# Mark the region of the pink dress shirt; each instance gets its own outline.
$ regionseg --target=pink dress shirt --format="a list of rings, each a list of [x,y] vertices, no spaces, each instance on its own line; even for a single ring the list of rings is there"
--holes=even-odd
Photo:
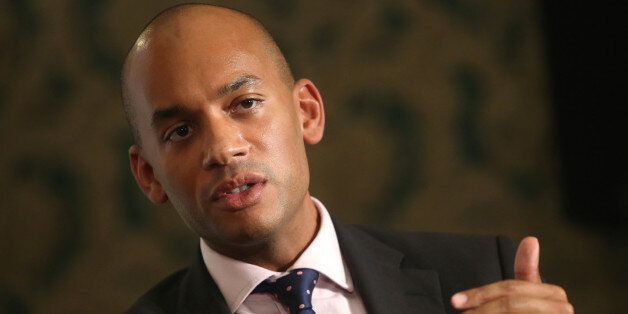
[[[328,212],[322,203],[313,197],[312,199],[320,215],[320,228],[314,239],[302,254],[288,270],[299,268],[309,268],[317,270],[321,275],[312,293],[312,299],[313,309],[318,313],[366,313],[363,302],[358,294],[354,289],[351,277],[340,251],[335,230]],[[258,314],[275,313],[287,314],[290,312],[270,294],[249,294],[257,285],[268,278],[277,278],[287,274],[273,271],[224,256],[214,251],[201,239],[200,244],[203,259],[208,271],[220,289],[232,313],[245,314],[254,313]]]

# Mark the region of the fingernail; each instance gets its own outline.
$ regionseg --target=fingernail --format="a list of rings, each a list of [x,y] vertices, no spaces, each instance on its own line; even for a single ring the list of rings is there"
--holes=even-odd
[[[461,293],[456,293],[452,298],[452,303],[454,306],[455,307],[461,307],[466,303],[468,299],[466,295]]]

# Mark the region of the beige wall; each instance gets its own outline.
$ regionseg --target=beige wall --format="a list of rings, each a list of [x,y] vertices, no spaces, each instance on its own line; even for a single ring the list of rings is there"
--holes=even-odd
[[[547,280],[564,285],[580,313],[608,313],[620,311],[620,298],[628,292],[626,280],[614,272],[627,257],[607,239],[569,223],[562,214],[557,182],[559,170],[555,153],[538,8],[533,1],[286,1],[217,1],[259,17],[277,38],[297,75],[313,79],[325,98],[328,126],[323,143],[309,149],[313,191],[337,217],[347,222],[379,225],[402,230],[427,230],[511,235],[515,240],[529,234],[540,236],[542,247],[542,269]],[[169,206],[156,207],[145,201],[129,174],[126,150],[131,140],[123,116],[119,96],[118,68],[125,53],[149,17],[177,1],[39,1],[6,1],[0,4],[0,37],[3,53],[0,62],[0,118],[2,218],[0,222],[0,311],[47,313],[119,313],[164,275],[184,266],[198,243]]]

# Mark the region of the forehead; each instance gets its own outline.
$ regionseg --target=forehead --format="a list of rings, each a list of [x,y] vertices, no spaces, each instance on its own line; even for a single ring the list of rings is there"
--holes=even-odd
[[[127,73],[129,90],[136,106],[142,107],[139,111],[161,105],[165,102],[177,101],[183,98],[196,96],[200,93],[217,93],[220,88],[238,76],[251,75],[258,77],[267,85],[281,80],[279,72],[273,61],[267,46],[255,31],[235,30],[222,26],[206,30],[198,27],[192,31],[179,25],[170,31],[158,33],[152,30],[149,39],[143,39],[143,47],[138,47],[129,61],[129,69]],[[139,115],[144,116],[147,111]]]
[[[168,53],[157,56],[146,66],[146,73],[141,79],[143,83],[142,89],[148,101],[152,103],[159,103],[160,99],[193,95],[200,92],[212,94],[217,92],[227,83],[240,76],[249,75],[258,77],[265,81],[271,80],[274,76],[272,67],[262,58],[245,50],[237,49],[222,51],[218,50],[207,50],[207,53],[199,53],[193,52],[188,54],[184,52],[176,53]]]
[[[191,87],[196,83],[201,83],[204,87],[208,85],[216,88],[234,76],[246,71],[260,77],[272,76],[275,72],[263,45],[252,40],[229,38],[208,38],[204,36],[193,36],[189,35],[173,40],[157,42],[147,51],[145,68],[147,73],[144,79],[150,84],[146,86],[166,84],[172,87]],[[160,86],[157,90],[163,90]]]

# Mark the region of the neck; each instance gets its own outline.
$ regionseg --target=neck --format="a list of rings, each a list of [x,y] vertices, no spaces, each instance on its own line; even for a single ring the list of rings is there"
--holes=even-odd
[[[310,244],[316,236],[320,227],[321,218],[317,210],[308,193],[305,198],[300,209],[294,213],[293,217],[285,217],[288,221],[285,225],[277,230],[264,241],[250,245],[245,246],[231,247],[227,249],[223,248],[217,247],[206,240],[202,240],[210,247],[221,254],[247,263],[252,264],[274,271],[284,271],[290,267],[301,255]]]

